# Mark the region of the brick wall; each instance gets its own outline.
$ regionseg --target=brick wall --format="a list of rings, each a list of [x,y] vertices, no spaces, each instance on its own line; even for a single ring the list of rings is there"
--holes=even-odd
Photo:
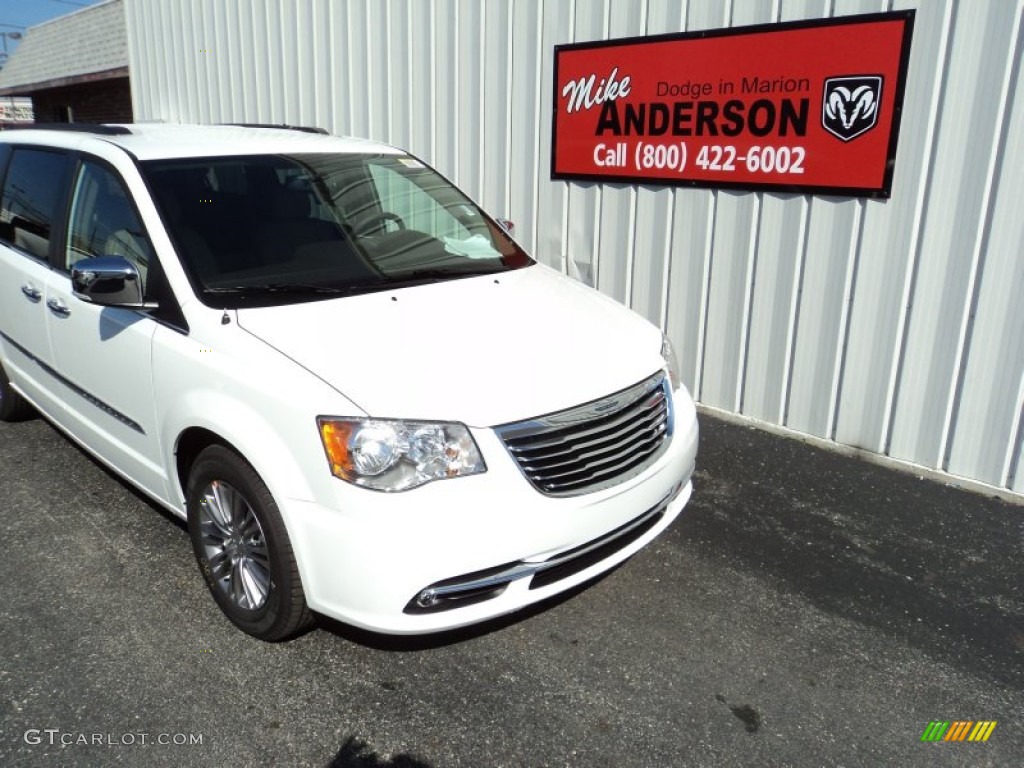
[[[43,90],[31,93],[36,122],[67,122],[69,106],[73,122],[96,123],[117,123],[132,122],[133,116],[128,78],[124,77]]]

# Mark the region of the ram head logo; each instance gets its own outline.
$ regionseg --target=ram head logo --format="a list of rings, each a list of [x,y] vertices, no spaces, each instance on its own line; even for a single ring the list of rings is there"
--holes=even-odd
[[[847,142],[865,133],[875,127],[879,112],[883,81],[883,76],[845,76],[826,79],[824,84],[822,118],[822,125],[829,132],[841,140]]]

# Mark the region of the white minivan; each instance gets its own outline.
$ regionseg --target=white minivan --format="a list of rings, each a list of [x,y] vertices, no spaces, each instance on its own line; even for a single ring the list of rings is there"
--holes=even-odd
[[[93,456],[175,514],[186,519],[199,568],[220,609],[242,630],[265,640],[284,640],[310,625],[313,610],[375,632],[406,634],[438,632],[506,614],[586,581],[627,559],[672,524],[690,497],[698,431],[694,403],[679,381],[670,346],[658,328],[609,298],[531,259],[496,221],[425,163],[393,147],[284,126],[180,126],[152,124],[19,130],[0,132],[0,419],[15,420],[37,410]]]

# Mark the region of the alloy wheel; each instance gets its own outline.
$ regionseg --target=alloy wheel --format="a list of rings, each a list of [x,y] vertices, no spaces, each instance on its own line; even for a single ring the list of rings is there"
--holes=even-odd
[[[263,607],[270,592],[271,582],[269,554],[267,543],[261,526],[251,506],[240,492],[224,481],[215,480],[209,483],[202,492],[199,513],[201,543],[214,581],[222,592],[238,607],[247,610],[257,610]]]

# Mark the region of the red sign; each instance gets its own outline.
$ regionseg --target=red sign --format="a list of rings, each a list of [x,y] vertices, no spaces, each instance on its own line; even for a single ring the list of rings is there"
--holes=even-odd
[[[890,193],[914,14],[910,11],[556,46],[552,161],[552,178],[827,193],[887,197]]]

